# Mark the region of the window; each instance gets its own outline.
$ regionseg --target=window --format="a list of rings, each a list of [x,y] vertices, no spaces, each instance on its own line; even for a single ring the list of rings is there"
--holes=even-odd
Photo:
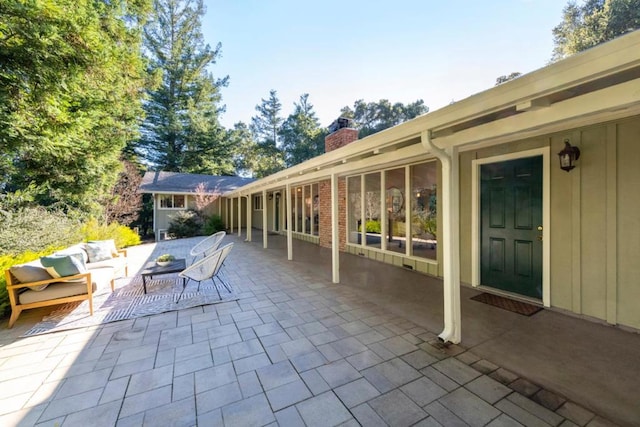
[[[160,194],[159,197],[160,204],[160,208],[167,209],[184,209],[186,205],[185,202],[186,196],[182,195]]]
[[[348,182],[347,187],[348,197],[347,201],[348,205],[348,243],[360,244],[361,242],[360,230],[361,214],[362,216],[361,207],[361,177],[359,176],[348,177]]]
[[[409,256],[436,259],[437,233],[437,163],[433,161],[424,163],[360,175],[347,177],[347,219],[348,243],[400,253]]]
[[[257,211],[259,211],[263,210],[263,200],[262,195],[255,195],[253,199],[253,209]]]
[[[412,255],[425,258],[436,259],[437,211],[437,195],[436,191],[437,175],[437,167],[436,162],[430,162],[411,166],[411,205]]]

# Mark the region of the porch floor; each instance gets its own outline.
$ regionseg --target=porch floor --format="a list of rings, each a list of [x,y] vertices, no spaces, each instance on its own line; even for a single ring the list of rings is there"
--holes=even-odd
[[[269,249],[262,250],[261,233],[253,232],[253,243],[243,243],[245,236],[229,235],[224,240],[237,242],[225,267],[227,277],[241,296],[238,301],[171,312],[94,327],[25,338],[18,338],[51,309],[25,311],[12,330],[0,329],[0,425],[174,425],[356,425],[517,425],[613,425],[637,425],[640,418],[639,398],[640,380],[640,335],[547,310],[526,317],[470,300],[478,291],[462,288],[463,343],[442,348],[435,336],[442,330],[442,284],[438,279],[348,254],[341,254],[341,285],[331,284],[330,251],[308,243],[294,241],[294,261],[287,261],[284,237],[269,236]],[[140,271],[147,260],[166,252],[183,257],[201,238],[162,241],[129,249],[131,275]]]

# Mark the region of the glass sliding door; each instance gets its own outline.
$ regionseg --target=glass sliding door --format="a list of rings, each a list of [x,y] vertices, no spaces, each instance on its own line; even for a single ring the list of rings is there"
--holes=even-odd
[[[361,244],[360,229],[360,225],[362,216],[361,201],[361,176],[355,176],[353,177],[349,177],[347,183],[347,200],[348,208],[347,207],[348,214],[347,223],[348,243]]]
[[[381,175],[379,171],[375,173],[364,175],[365,185],[364,210],[365,244],[370,247],[381,248],[381,222],[382,218],[381,213]]]

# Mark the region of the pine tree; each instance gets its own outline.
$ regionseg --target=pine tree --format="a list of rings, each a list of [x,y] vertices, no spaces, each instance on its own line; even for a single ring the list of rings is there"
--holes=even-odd
[[[287,166],[292,166],[322,154],[324,153],[324,138],[326,134],[321,128],[318,120],[313,109],[313,105],[308,101],[309,95],[307,94],[301,95],[298,103],[294,103],[294,111],[284,122],[280,133],[286,160]]]
[[[142,137],[136,148],[137,152],[156,168],[170,171],[221,174],[232,173],[231,153],[225,132],[217,119],[222,111],[220,89],[227,85],[228,77],[216,80],[206,69],[215,63],[222,49],[220,43],[213,49],[204,42],[201,27],[201,18],[206,13],[202,0],[154,0],[152,17],[145,27],[144,39],[149,61],[149,74],[154,76],[155,84],[149,88],[145,109],[147,115],[142,127]]]

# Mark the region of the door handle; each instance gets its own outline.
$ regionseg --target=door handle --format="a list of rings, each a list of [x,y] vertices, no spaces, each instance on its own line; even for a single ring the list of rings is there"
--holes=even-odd
[[[537,236],[537,239],[540,241],[544,240],[543,239],[543,234],[541,233]],[[537,228],[538,231],[540,232],[542,232],[543,228],[540,224]]]

